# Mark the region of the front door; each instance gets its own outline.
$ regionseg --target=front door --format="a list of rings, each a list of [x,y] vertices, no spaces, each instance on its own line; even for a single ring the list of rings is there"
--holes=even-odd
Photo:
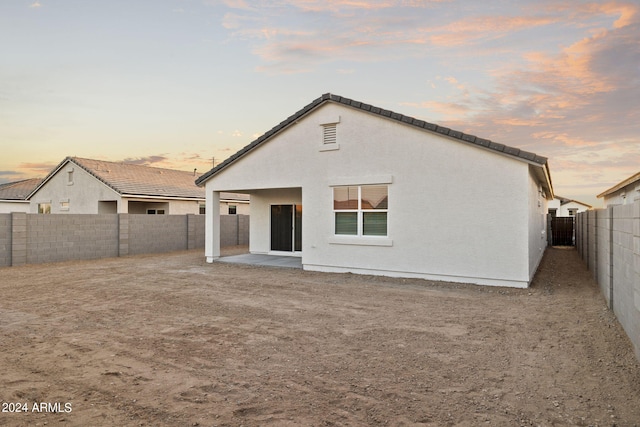
[[[301,232],[302,226],[302,207],[299,205],[271,205],[271,251],[281,251],[290,252],[302,250],[302,236]]]

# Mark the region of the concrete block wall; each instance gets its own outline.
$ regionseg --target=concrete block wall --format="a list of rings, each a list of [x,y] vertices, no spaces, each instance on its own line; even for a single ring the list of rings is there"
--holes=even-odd
[[[220,226],[221,230],[220,243],[221,247],[227,246],[244,245],[249,245],[249,215],[220,215]]]
[[[184,215],[86,214],[81,215],[71,214],[44,215],[20,213],[0,214],[0,267],[24,264],[123,256],[150,253],[157,253],[189,249],[205,248],[205,215]],[[221,217],[222,234],[229,236],[226,245],[248,244],[249,236],[249,217],[245,215],[226,215]]]
[[[576,230],[577,234],[577,248],[581,257],[592,271],[605,298],[634,345],[637,356],[640,360],[640,201],[633,204],[615,206],[605,209],[590,211],[578,214]]]
[[[11,218],[11,214],[0,214],[0,267],[11,266],[12,235]]]
[[[187,215],[142,215],[128,214],[129,224],[129,254],[132,255],[150,253],[158,253],[184,250],[188,250],[188,240]]]
[[[31,264],[72,260],[93,259],[118,256],[118,241],[117,216],[108,214],[96,215],[68,214],[70,215],[26,215],[26,248],[26,263]]]

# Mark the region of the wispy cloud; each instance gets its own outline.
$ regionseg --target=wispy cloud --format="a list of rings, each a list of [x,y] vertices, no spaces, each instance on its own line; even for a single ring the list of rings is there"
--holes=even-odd
[[[39,1],[35,1],[35,2],[29,5],[29,8],[38,8],[42,7],[42,5]]]
[[[152,155],[144,157],[128,158],[123,159],[122,162],[128,164],[141,165],[146,166],[150,166],[165,163],[168,159],[168,157],[164,155]]]
[[[44,162],[26,162],[20,164],[18,168],[25,173],[33,175],[34,174],[38,176],[44,176],[53,170],[58,163]]]

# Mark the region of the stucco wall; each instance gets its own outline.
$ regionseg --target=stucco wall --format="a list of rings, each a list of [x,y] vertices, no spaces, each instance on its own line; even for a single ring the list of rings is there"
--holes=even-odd
[[[31,197],[30,213],[38,213],[38,203],[51,203],[51,213],[80,214],[98,214],[98,201],[117,201],[120,207],[120,196],[114,191],[81,168],[72,164],[66,164],[53,176]],[[61,209],[61,201],[69,201],[69,210]],[[69,183],[68,171],[73,169],[73,184]]]
[[[532,280],[538,266],[542,259],[545,250],[547,246],[547,238],[546,231],[547,222],[548,202],[531,170],[529,171],[529,219],[528,223],[529,233],[529,247],[528,251],[529,265],[529,280]]]
[[[30,211],[30,206],[29,202],[0,201],[0,213],[23,212],[25,213]]]
[[[295,188],[302,188],[303,224],[303,264],[306,269],[329,271],[353,271],[379,274],[426,277],[434,279],[517,286],[526,286],[530,280],[529,235],[529,169],[527,163],[451,139],[422,131],[339,105],[327,104],[206,182],[207,192]],[[389,183],[388,239],[361,239],[353,244],[340,244],[334,237],[334,215],[332,207],[332,186]],[[260,206],[276,202],[264,192],[251,193],[251,250],[264,251],[269,221]],[[322,141],[322,125],[340,116],[336,149],[325,151]],[[264,196],[256,201],[254,194]]]

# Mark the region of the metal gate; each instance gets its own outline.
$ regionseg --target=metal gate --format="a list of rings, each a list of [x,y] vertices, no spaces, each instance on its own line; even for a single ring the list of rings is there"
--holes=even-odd
[[[551,234],[552,240],[551,244],[554,246],[574,246],[575,244],[574,236],[575,236],[574,230],[575,218],[573,217],[553,217],[551,220]]]

